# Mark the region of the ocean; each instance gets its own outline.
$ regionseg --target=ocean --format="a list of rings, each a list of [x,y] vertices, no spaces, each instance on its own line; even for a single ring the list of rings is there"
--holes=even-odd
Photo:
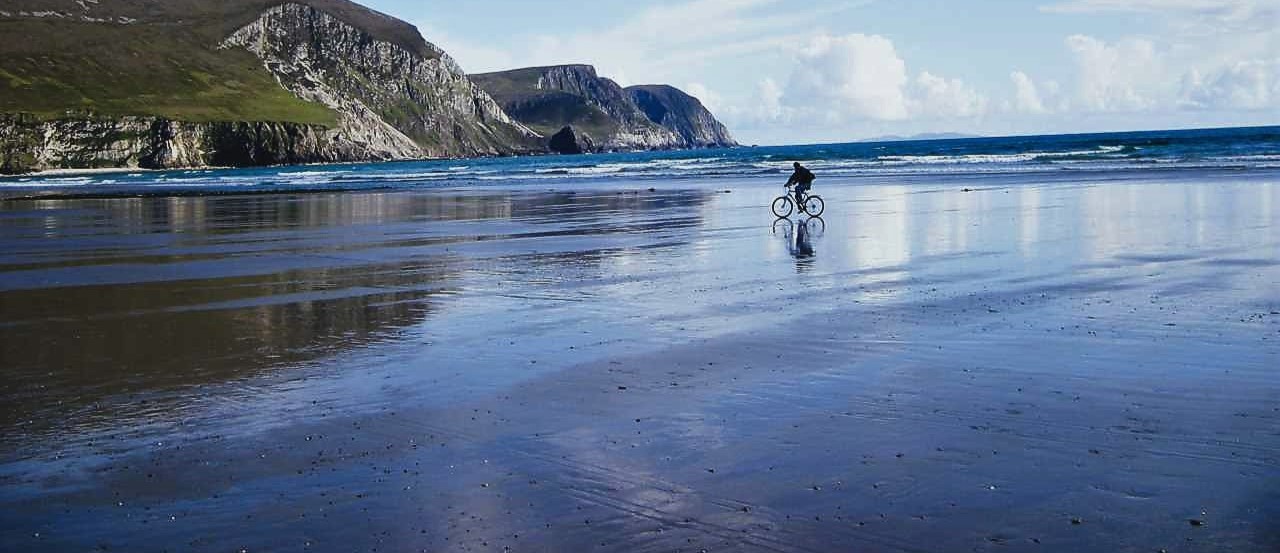
[[[540,156],[251,168],[30,175],[0,179],[0,197],[43,196],[189,194],[282,191],[329,191],[499,185],[555,186],[632,180],[664,180],[734,178],[778,180],[786,177],[793,161],[803,162],[821,177],[859,177],[1010,174],[1106,171],[1211,169],[1248,170],[1280,168],[1280,126],[1263,127],[857,143],[560,156]]]
[[[249,551],[460,550],[635,551],[698,549],[758,552],[862,551],[1280,551],[1280,293],[1280,145],[1276,128],[738,149],[734,150],[7,178],[0,194],[54,197],[0,202],[0,524],[0,551]],[[826,218],[775,218],[769,208],[795,158],[816,169]]]

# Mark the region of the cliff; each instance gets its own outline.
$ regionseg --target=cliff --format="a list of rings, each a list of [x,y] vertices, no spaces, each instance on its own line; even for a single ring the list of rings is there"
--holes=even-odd
[[[319,125],[277,122],[182,122],[153,117],[77,118],[46,120],[27,115],[0,115],[0,173],[11,174],[50,169],[81,169],[133,167],[154,169],[213,166],[250,166],[349,161],[367,159],[370,153],[364,144],[338,139],[332,129]]]
[[[541,150],[543,138],[506,115],[494,100],[472,82],[444,52],[422,39],[410,25],[343,0],[310,0],[274,5],[258,0],[236,0],[215,3],[122,1],[106,5],[45,0],[19,0],[0,12],[0,35],[24,37],[24,41],[0,41],[0,114],[0,171],[19,172],[52,168],[109,167],[175,167],[401,159],[513,154]]]
[[[586,134],[594,139],[594,148],[598,150],[644,150],[736,145],[723,126],[694,98],[672,87],[665,87],[660,100],[651,101],[644,91],[652,87],[637,87],[635,92],[623,88],[613,81],[599,76],[593,67],[586,64],[528,68],[474,75],[472,79],[489,93],[512,117],[547,137],[572,127],[572,134]],[[651,104],[665,103],[666,108],[649,112],[636,100],[638,94]],[[652,116],[662,110],[660,117]]]
[[[447,54],[423,38],[412,25],[346,0],[6,0],[0,7],[0,170],[15,173],[47,169],[228,166],[485,156],[572,150],[642,150],[734,145],[727,132],[697,100],[670,87],[622,87],[585,65],[532,68],[468,77]]]
[[[337,139],[367,144],[369,158],[402,158],[508,154],[532,148],[537,135],[508,117],[493,99],[471,81],[444,52],[427,43],[424,50],[414,51],[394,43],[376,40],[366,32],[313,7],[294,3],[273,7],[223,41],[221,48],[244,48],[258,56],[276,79],[296,97],[326,106],[338,114]]]
[[[698,99],[674,87],[666,85],[642,85],[625,88],[631,100],[650,120],[675,133],[690,147],[710,147],[733,146],[738,145],[728,131]]]

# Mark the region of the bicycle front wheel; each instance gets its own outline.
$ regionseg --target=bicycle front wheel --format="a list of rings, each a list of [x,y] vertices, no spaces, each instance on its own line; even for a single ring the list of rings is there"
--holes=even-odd
[[[793,201],[788,196],[782,196],[775,199],[772,204],[773,213],[780,218],[785,218],[791,215],[794,209]]]
[[[825,203],[820,196],[810,196],[805,199],[805,202],[803,208],[806,213],[812,217],[818,217],[825,211]]]

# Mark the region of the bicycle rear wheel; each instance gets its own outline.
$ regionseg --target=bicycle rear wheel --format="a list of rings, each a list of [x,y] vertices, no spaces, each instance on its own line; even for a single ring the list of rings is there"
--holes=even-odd
[[[825,233],[825,220],[818,216],[813,216],[803,222],[811,236],[820,236]]]
[[[777,235],[779,234],[788,239],[791,237],[794,229],[794,225],[790,219],[782,217],[778,217],[774,222],[772,228],[773,234]]]
[[[773,213],[780,218],[785,218],[791,215],[794,209],[794,203],[788,196],[782,196],[775,199],[772,204]]]
[[[810,196],[805,199],[803,210],[812,217],[819,217],[825,211],[825,203],[821,197],[817,196]]]

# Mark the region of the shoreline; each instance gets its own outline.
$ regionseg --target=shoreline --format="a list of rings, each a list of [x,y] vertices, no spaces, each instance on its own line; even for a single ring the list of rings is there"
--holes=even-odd
[[[374,180],[436,182],[452,179],[484,181],[492,179],[535,180],[560,174],[573,181],[608,175],[626,178],[739,178],[765,174],[785,176],[791,161],[802,161],[818,172],[820,179],[873,177],[902,178],[949,174],[976,175],[1034,174],[1055,172],[1234,170],[1248,171],[1280,169],[1280,127],[1254,127],[1010,137],[994,137],[887,142],[697,149],[567,155],[538,154],[261,166],[236,168],[216,167],[190,167],[159,170],[122,168],[64,169],[0,177],[0,189],[55,187],[58,179],[92,179],[106,175],[139,173],[138,184],[184,171],[215,172],[238,185],[254,185],[256,180],[289,180],[292,174],[320,168],[355,168]],[[463,164],[471,170],[456,171],[448,164]],[[436,178],[416,179],[415,173],[431,173]],[[274,171],[275,177],[259,176]]]
[[[995,188],[963,193],[960,180],[828,180],[819,189],[828,202],[825,221],[777,223],[767,209],[778,182],[706,179],[653,187],[635,180],[555,192],[521,186],[264,196],[1,203],[8,257],[0,272],[6,410],[0,426],[0,551],[187,548],[214,550],[673,550],[681,548],[746,551],[1035,549],[1049,553],[1111,550],[1268,551],[1280,544],[1273,522],[1280,513],[1275,363],[1280,357],[1280,302],[1271,291],[1280,277],[1280,173],[1200,172],[1172,181],[1173,173],[1006,178]]]
[[[98,200],[128,198],[166,198],[332,194],[371,192],[418,192],[472,190],[502,191],[506,190],[539,191],[633,188],[649,189],[656,183],[668,183],[660,188],[668,189],[685,187],[710,188],[747,184],[767,186],[778,185],[778,176],[730,175],[711,178],[692,176],[678,178],[642,175],[630,177],[568,178],[533,181],[514,178],[507,180],[426,180],[421,183],[373,180],[345,185],[249,185],[172,186],[149,184],[126,184],[92,185],[92,190],[80,191],[73,186],[59,186],[41,189],[38,185],[29,186],[0,184],[0,204],[44,200]],[[1179,176],[1181,180],[1220,176],[1268,179],[1280,174],[1280,167],[1244,168],[1204,167],[1190,168],[1153,166],[1125,168],[1046,169],[1042,171],[976,171],[964,173],[912,173],[845,175],[826,177],[819,182],[823,186],[839,186],[862,183],[869,184],[900,183],[905,185],[953,183],[971,185],[973,180],[1019,183],[1035,178],[1050,179],[1046,182],[1094,182],[1151,180]]]
[[[598,155],[637,153],[675,153],[712,150],[731,150],[748,147],[739,145],[733,146],[694,148],[682,148],[662,150],[646,150],[599,152],[585,152],[581,154],[560,154],[542,151],[507,154],[466,157],[416,158],[392,159],[373,159],[358,161],[315,162],[273,165],[224,166],[190,166],[163,168],[132,168],[122,167],[94,168],[48,169],[24,173],[0,173],[0,180],[30,178],[92,176],[108,174],[131,173],[157,173],[191,171],[253,170],[270,169],[283,169],[332,166],[336,167],[356,165],[378,165],[465,161],[473,161],[546,157],[588,157]]]

